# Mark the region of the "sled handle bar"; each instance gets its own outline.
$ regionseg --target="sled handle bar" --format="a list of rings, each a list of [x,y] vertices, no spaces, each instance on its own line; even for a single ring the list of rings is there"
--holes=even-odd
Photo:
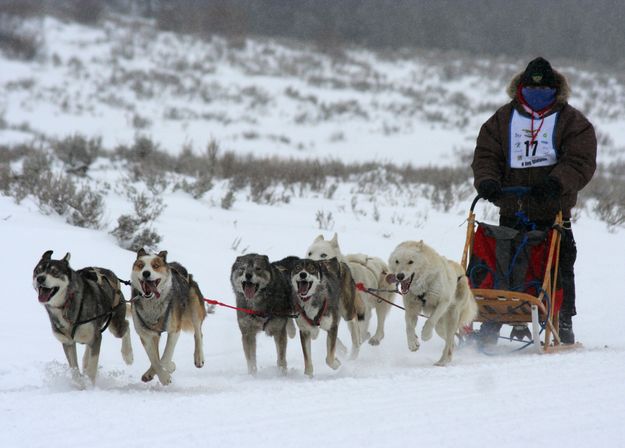
[[[511,187],[506,187],[502,188],[503,195],[513,195],[520,199],[522,197],[529,193],[531,187],[516,186]],[[476,205],[479,200],[484,198],[478,194],[473,201],[470,208],[470,211],[473,212]]]

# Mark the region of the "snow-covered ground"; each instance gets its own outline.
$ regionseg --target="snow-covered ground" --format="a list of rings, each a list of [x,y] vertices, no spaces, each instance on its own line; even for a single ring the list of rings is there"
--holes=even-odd
[[[573,446],[622,446],[625,442],[622,420],[625,415],[625,343],[621,331],[625,318],[618,267],[622,262],[625,233],[606,233],[604,224],[582,217],[575,228],[579,250],[577,273],[579,317],[575,318],[575,330],[585,349],[574,353],[543,355],[524,353],[493,358],[470,349],[458,350],[450,367],[432,367],[442,351],[442,340],[435,337],[416,353],[407,351],[402,310],[392,309],[387,323],[386,336],[379,347],[364,346],[357,361],[342,359],[343,365],[337,372],[324,365],[325,338],[313,342],[315,377],[309,380],[303,373],[303,360],[298,339],[288,341],[288,375],[277,372],[273,340],[260,334],[258,355],[259,373],[254,379],[247,374],[234,312],[223,307],[207,317],[204,327],[206,365],[200,370],[193,367],[191,335],[182,335],[174,359],[177,365],[172,385],[144,384],[140,379],[149,362],[133,330],[134,364],[126,367],[120,356],[120,341],[105,333],[96,387],[81,392],[72,382],[60,344],[51,335],[48,319],[31,286],[31,270],[45,249],[53,249],[57,257],[71,251],[73,266],[99,265],[111,268],[122,278],[128,278],[134,254],[116,247],[109,234],[71,227],[55,218],[41,216],[33,205],[16,206],[9,198],[1,197],[0,243],[4,253],[5,310],[0,316],[3,361],[0,371],[0,444],[5,447],[108,446],[168,446],[172,444],[215,446],[271,446],[294,443],[303,446],[404,446],[411,443],[426,446],[526,446],[537,443]],[[158,225],[165,237],[162,247],[194,273],[207,297],[234,304],[229,282],[229,268],[237,255],[232,244],[238,237],[249,252],[262,252],[275,259],[291,254],[302,255],[319,231],[309,218],[311,208],[333,206],[325,200],[296,199],[289,205],[268,207],[246,204],[232,211],[204,206],[184,195],[171,195]],[[386,259],[396,244],[406,239],[424,239],[448,257],[458,259],[464,242],[463,216],[432,213],[423,228],[367,222],[337,215],[335,229],[345,252],[366,252]],[[350,340],[343,324],[341,338]]]
[[[193,337],[182,335],[173,360],[177,365],[171,386],[140,382],[149,362],[133,328],[134,365],[126,366],[121,359],[120,341],[105,333],[96,385],[80,391],[72,380],[60,345],[51,334],[48,318],[31,285],[32,269],[44,251],[52,248],[57,258],[71,251],[73,268],[97,265],[113,269],[120,278],[128,278],[135,255],[118,247],[108,232],[70,227],[61,217],[40,215],[38,207],[28,198],[17,206],[11,198],[0,196],[0,246],[3,251],[2,278],[5,305],[0,316],[0,447],[147,446],[256,446],[295,445],[309,447],[501,446],[524,447],[540,444],[572,447],[625,445],[625,340],[621,332],[625,319],[620,274],[625,231],[607,232],[604,224],[582,212],[574,229],[579,250],[577,266],[578,314],[574,328],[583,350],[546,356],[528,353],[491,357],[469,348],[457,351],[450,367],[434,367],[444,343],[436,336],[414,354],[407,349],[402,311],[393,308],[387,321],[386,336],[379,347],[364,346],[357,360],[342,359],[343,365],[335,372],[325,365],[325,335],[313,343],[314,378],[303,375],[303,359],[298,339],[289,340],[286,377],[277,372],[273,340],[259,335],[257,377],[248,376],[234,312],[221,307],[203,323],[206,365],[200,370],[193,366]],[[230,211],[217,206],[224,191],[211,190],[199,201],[180,191],[163,194],[167,207],[155,225],[164,238],[160,247],[189,268],[208,297],[233,304],[229,278],[231,264],[242,251],[264,253],[274,260],[289,255],[301,255],[317,234],[337,232],[344,253],[363,252],[386,259],[398,242],[421,238],[447,257],[459,260],[464,243],[464,221],[469,199],[459,202],[447,213],[432,209],[426,200],[407,207],[378,204],[380,218],[371,219],[371,204],[359,203],[369,214],[354,213],[350,207],[353,186],[343,184],[331,199],[314,196],[294,196],[288,204],[256,205],[239,197]],[[291,141],[313,142],[304,152],[315,157],[390,159],[426,164],[449,160],[454,144],[461,146],[476,132],[474,116],[465,130],[414,120],[397,121],[400,136],[366,131],[384,126],[380,116],[343,122],[300,125],[292,122],[293,110],[280,99],[254,112],[258,133],[288,135]],[[51,96],[35,101],[32,92],[47,92],[36,88],[10,91],[3,99],[7,129],[0,131],[3,142],[20,133],[12,124],[25,122],[38,132],[62,137],[77,130],[87,135],[102,135],[109,145],[132,139],[136,130],[116,111],[89,102],[94,110],[70,117]],[[110,56],[110,43],[118,29],[88,29],[49,22],[48,44],[54,41],[63,62],[74,54],[64,48],[84,39],[87,43],[80,53],[86,74],[81,85],[59,83],[66,68],[1,61],[3,84],[14,74],[59,88],[75,105],[89,99],[98,85],[95,75],[113,76],[91,66],[92,61]],[[244,128],[223,129],[206,119],[189,120],[189,134],[162,118],[161,111],[149,116],[154,125],[145,132],[175,150],[190,138],[201,146],[212,136],[239,150],[266,149],[273,154],[295,156],[293,145],[230,139]],[[215,68],[202,74],[220,85],[261,85],[271,98],[301,78],[253,78],[225,63],[210,62]],[[396,80],[415,72],[415,67],[406,62],[381,70]],[[126,201],[107,191],[107,212],[113,221]],[[321,231],[314,219],[318,210],[333,212],[334,225]],[[248,106],[221,100],[218,106],[236,117]],[[114,167],[89,174],[116,184],[119,174]],[[123,93],[119,95],[147,116],[151,106]],[[152,107],[164,107],[175,95],[166,92],[151,99]],[[174,39],[191,55],[198,42]],[[338,128],[345,137],[326,146],[327,137]],[[156,46],[173,37],[159,33],[152,41]],[[339,331],[342,339],[349,340],[344,324]],[[613,142],[621,139],[614,125]],[[415,131],[423,144],[415,147]],[[488,207],[479,207],[479,214],[488,214]],[[500,92],[493,103],[505,98]],[[145,70],[145,61],[135,61]]]

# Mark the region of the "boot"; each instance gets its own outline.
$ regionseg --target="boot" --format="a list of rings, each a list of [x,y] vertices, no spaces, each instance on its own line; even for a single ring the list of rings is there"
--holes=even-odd
[[[498,340],[499,334],[502,324],[497,322],[483,322],[478,332],[478,345],[483,346],[491,346],[496,345]]]
[[[510,335],[510,339],[513,340],[523,341],[526,337],[530,342],[532,339],[532,335],[527,324],[520,324],[514,325],[511,331]]]
[[[560,313],[559,322],[559,335],[561,343],[566,344],[575,344],[575,338],[572,326],[572,318],[570,314]]]

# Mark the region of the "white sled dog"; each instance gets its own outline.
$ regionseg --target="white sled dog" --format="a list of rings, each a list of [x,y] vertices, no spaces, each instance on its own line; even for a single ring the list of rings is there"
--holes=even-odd
[[[381,289],[389,289],[385,279],[386,274],[389,270],[385,262],[379,258],[360,254],[343,255],[339,246],[336,232],[331,240],[325,240],[323,235],[319,235],[308,249],[305,257],[315,260],[324,260],[334,258],[348,265],[355,283],[362,283],[366,288]],[[361,341],[369,339],[369,344],[378,346],[384,335],[384,323],[391,305],[387,302],[381,301],[370,294],[359,290],[356,291],[365,306],[365,315],[363,320],[359,322],[360,328]],[[374,307],[377,315],[377,325],[375,334],[371,337],[368,331],[369,323]],[[393,301],[395,294],[387,292],[376,293],[389,301]],[[352,347],[352,359],[358,355],[358,347]]]
[[[415,332],[418,316],[422,313],[429,317],[422,328],[421,338],[425,341],[430,339],[434,330],[446,341],[441,358],[435,365],[443,366],[451,362],[454,345],[454,335],[462,326],[470,324],[477,315],[477,305],[470,289],[466,275],[459,264],[440,255],[422,241],[407,241],[398,245],[389,257],[390,274],[387,278],[388,283],[396,283],[399,291],[403,297],[405,312],[406,331],[408,346],[411,351],[417,351],[420,345],[419,340]]]

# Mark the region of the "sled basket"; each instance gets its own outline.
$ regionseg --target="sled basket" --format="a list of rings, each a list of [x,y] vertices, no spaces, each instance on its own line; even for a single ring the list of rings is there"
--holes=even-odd
[[[489,224],[476,221],[474,211],[475,205],[481,197],[477,196],[471,206],[468,218],[467,235],[461,263],[467,275],[471,289],[478,305],[478,315],[474,322],[490,322],[512,325],[531,322],[532,343],[537,351],[546,351],[560,344],[557,328],[557,315],[563,299],[562,289],[558,285],[558,265],[562,220],[562,213],[558,214],[554,226],[546,230],[534,230],[522,231],[507,227]],[[526,193],[527,189],[506,189],[504,193],[521,195]],[[541,345],[540,334],[544,331],[544,339]]]

